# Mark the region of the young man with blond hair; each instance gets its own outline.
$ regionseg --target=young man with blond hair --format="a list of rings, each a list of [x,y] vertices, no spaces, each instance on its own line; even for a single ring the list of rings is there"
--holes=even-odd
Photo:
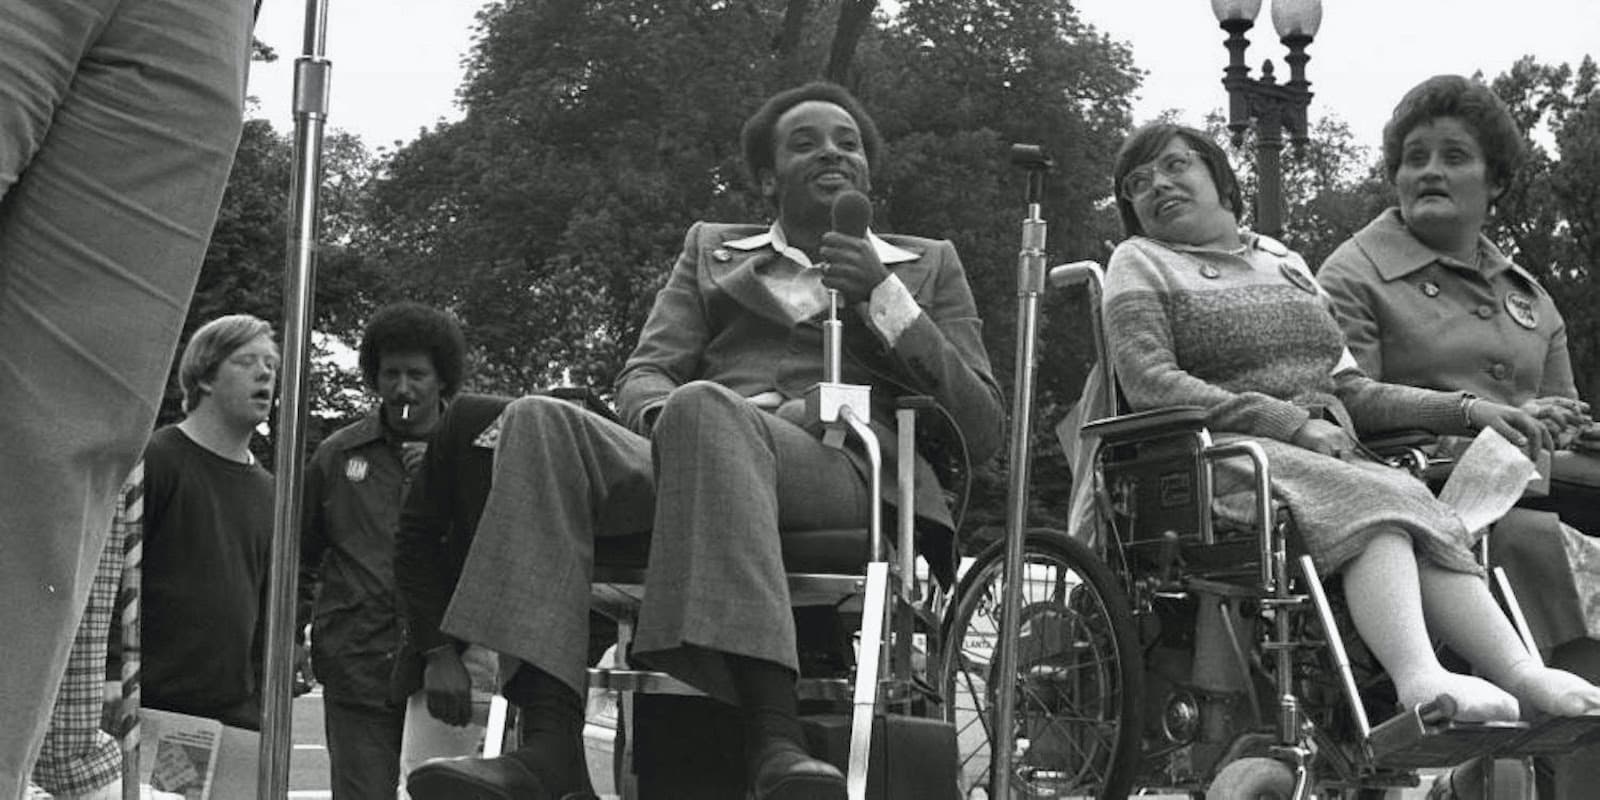
[[[263,611],[273,525],[274,478],[258,463],[250,448],[252,437],[271,412],[280,356],[270,324],[240,313],[215,319],[193,333],[178,368],[186,419],[155,431],[144,453],[143,483],[126,486],[115,524],[132,524],[125,513],[137,499],[143,502],[142,644],[143,706],[215,719],[232,726],[258,731],[261,724],[262,663],[266,620]]]

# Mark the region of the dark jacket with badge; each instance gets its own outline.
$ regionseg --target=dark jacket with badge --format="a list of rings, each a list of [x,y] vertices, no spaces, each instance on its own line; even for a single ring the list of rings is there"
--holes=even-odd
[[[1398,208],[1390,208],[1339,247],[1324,261],[1317,278],[1330,296],[1350,349],[1364,372],[1387,382],[1472,393],[1515,406],[1539,396],[1577,397],[1564,322],[1548,293],[1525,270],[1511,262],[1486,238],[1479,242],[1486,268],[1483,272],[1441,257],[1407,231]]]
[[[394,563],[395,585],[406,636],[393,679],[396,698],[405,698],[423,686],[421,653],[446,644],[464,649],[464,644],[438,630],[454,591],[490,487],[498,416],[512,398],[464,393],[453,400],[435,430],[400,515]]]
[[[328,702],[378,709],[395,708],[390,696],[390,678],[402,638],[396,606],[393,561],[402,502],[411,481],[403,466],[399,441],[384,429],[377,411],[329,435],[316,450],[306,470],[304,482],[301,570],[297,631],[310,621],[313,667]]]

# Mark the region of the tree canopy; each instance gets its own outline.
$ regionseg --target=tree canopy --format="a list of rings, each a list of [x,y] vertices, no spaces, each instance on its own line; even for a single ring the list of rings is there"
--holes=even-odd
[[[1600,398],[1600,77],[1595,60],[1587,56],[1578,66],[1541,64],[1528,55],[1489,84],[1509,107],[1524,135],[1525,159],[1506,194],[1496,204],[1487,233],[1518,263],[1531,271],[1553,296],[1567,324],[1568,342],[1581,395],[1592,402]]]

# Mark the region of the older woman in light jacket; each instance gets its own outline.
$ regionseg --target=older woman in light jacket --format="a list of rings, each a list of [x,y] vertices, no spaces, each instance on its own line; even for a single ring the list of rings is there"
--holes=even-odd
[[[1506,192],[1521,154],[1521,135],[1506,108],[1486,86],[1458,76],[1436,76],[1416,86],[1402,98],[1383,134],[1385,166],[1399,201],[1338,248],[1322,265],[1317,278],[1331,297],[1349,346],[1361,368],[1375,379],[1448,391],[1462,391],[1525,410],[1545,424],[1559,448],[1595,448],[1600,435],[1575,387],[1564,322],[1550,296],[1529,273],[1506,257],[1482,232],[1494,202]],[[1562,520],[1596,533],[1600,502],[1591,494],[1586,500],[1558,482],[1550,498],[1526,502],[1494,527],[1490,559],[1507,569],[1539,645],[1556,663],[1593,679],[1600,676],[1599,620],[1584,617],[1589,597],[1600,601],[1600,547]]]

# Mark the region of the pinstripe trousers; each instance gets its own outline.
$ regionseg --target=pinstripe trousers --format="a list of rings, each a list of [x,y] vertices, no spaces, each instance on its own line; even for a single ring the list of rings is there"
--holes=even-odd
[[[528,662],[582,692],[588,639],[588,609],[595,537],[651,531],[648,578],[634,649],[635,660],[666,671],[727,703],[737,702],[723,657],[727,653],[759,658],[797,670],[794,626],[782,560],[780,531],[859,526],[865,518],[869,494],[865,476],[846,452],[823,445],[813,433],[763,410],[718,384],[700,380],[674,390],[662,408],[649,440],[571,404],[543,397],[520,398],[503,415],[492,488],[471,550],[443,626],[446,632]]]

